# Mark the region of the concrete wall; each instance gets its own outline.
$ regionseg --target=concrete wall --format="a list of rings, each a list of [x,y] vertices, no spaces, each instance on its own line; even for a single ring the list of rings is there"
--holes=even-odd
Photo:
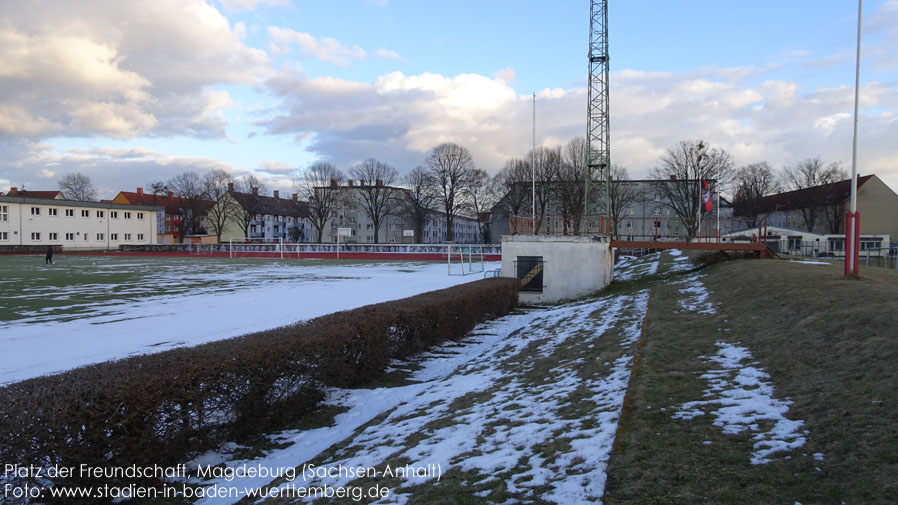
[[[524,303],[554,303],[559,301],[578,298],[600,290],[607,286],[612,280],[613,262],[610,246],[608,242],[596,242],[587,237],[569,236],[529,236],[517,235],[502,237],[502,277],[517,277],[516,260],[518,256],[541,256],[543,260],[543,293],[520,292],[520,300]]]

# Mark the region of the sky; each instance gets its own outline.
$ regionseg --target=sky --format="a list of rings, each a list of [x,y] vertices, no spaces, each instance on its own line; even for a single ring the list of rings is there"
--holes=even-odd
[[[533,143],[533,92],[536,96],[536,143],[553,147],[585,134],[589,1],[357,0],[205,0],[103,1],[37,0],[30,2],[0,1],[0,188],[55,189],[60,176],[76,171],[92,177],[102,199],[189,171],[223,168],[238,178],[252,174],[262,178],[268,190],[293,191],[297,173],[319,159],[332,162],[343,170],[371,156],[395,166],[403,174],[423,163],[433,146],[452,141],[469,148],[477,166],[494,175],[510,157],[524,157]],[[665,151],[682,140],[700,140],[731,153],[737,166],[765,160],[778,169],[814,156],[851,168],[857,4],[846,0],[723,2],[715,0],[609,1],[611,159],[629,170],[631,178],[646,178]],[[868,1],[864,3],[858,155],[858,173],[875,173],[898,192],[898,0]]]

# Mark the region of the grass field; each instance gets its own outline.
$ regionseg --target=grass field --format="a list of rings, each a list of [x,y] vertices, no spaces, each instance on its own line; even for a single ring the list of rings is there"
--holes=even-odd
[[[655,283],[641,343],[640,363],[633,377],[609,470],[605,504],[893,503],[898,502],[898,397],[894,388],[898,385],[898,342],[895,331],[898,320],[898,273],[879,269],[862,269],[862,280],[843,280],[841,264],[822,265],[750,260],[713,265],[687,283]],[[683,309],[683,301],[698,284],[705,286],[707,311]],[[746,348],[751,354],[734,368],[723,367],[722,349]],[[766,455],[766,463],[756,461],[765,448],[779,443],[781,449]],[[740,427],[731,423],[734,415],[744,420]],[[694,409],[694,417],[680,413]]]
[[[0,384],[119,357],[222,339],[377,302],[401,298],[482,278],[482,274],[449,277],[445,263],[421,262],[363,262],[359,261],[148,257],[57,255],[53,265],[44,265],[43,256],[0,256],[0,333]]]

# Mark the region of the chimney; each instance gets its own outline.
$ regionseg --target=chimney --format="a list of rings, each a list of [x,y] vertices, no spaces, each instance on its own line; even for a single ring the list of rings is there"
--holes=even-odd
[[[11,187],[9,193],[15,193],[19,190],[18,189],[17,187]]]
[[[299,201],[298,200],[298,195],[297,193],[293,193],[292,196],[292,200],[295,202]]]
[[[233,182],[229,182],[228,185],[228,190],[227,188],[228,193],[233,193],[234,191],[234,184]]]
[[[350,178],[347,182],[349,187],[353,187],[354,185],[354,181],[351,179]]]
[[[169,198],[173,198],[173,196],[174,196],[172,191],[168,191],[167,193],[167,197]]]
[[[670,180],[674,181],[678,179],[677,178],[676,175],[670,175]]]
[[[365,179],[361,179],[360,182],[360,186],[364,186],[366,185],[366,181]]]
[[[143,195],[143,188],[139,187],[135,189],[137,190],[136,191],[137,195]]]
[[[259,190],[259,188],[257,187],[252,187],[251,190],[253,196],[258,196]]]
[[[380,179],[376,179],[376,186],[378,187],[382,187],[383,185],[383,181]]]
[[[279,190],[274,190],[273,192],[273,196],[275,199],[279,199]]]

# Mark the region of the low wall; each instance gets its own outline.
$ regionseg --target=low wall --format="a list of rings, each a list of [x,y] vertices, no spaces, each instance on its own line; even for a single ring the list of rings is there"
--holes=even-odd
[[[42,245],[0,245],[0,254],[46,254],[48,246]],[[55,254],[63,251],[63,245],[52,245]]]
[[[531,236],[517,235],[503,236],[502,247],[502,277],[520,277],[517,267],[519,257],[542,257],[542,292],[520,291],[519,298],[522,303],[552,303],[581,297],[600,290],[607,286],[612,280],[613,262],[610,243],[594,241],[590,237],[568,236]]]

